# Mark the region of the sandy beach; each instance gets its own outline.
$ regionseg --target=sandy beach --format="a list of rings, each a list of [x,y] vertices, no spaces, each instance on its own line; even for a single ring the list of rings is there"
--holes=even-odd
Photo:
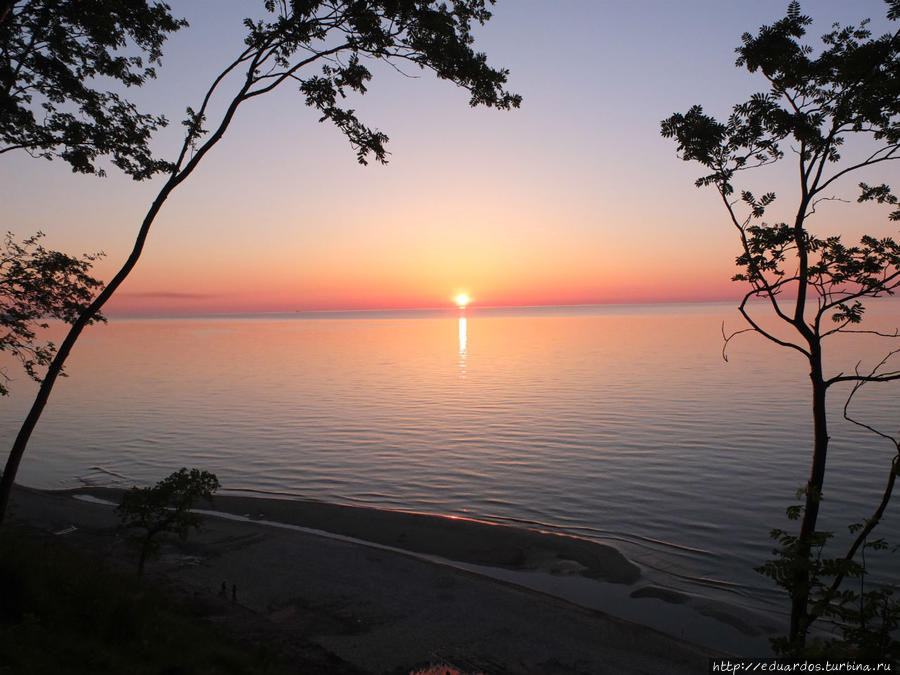
[[[704,673],[708,656],[723,653],[610,614],[624,603],[639,608],[638,618],[669,612],[672,627],[683,626],[687,615],[746,640],[744,655],[756,653],[762,632],[718,608],[691,601],[674,592],[642,584],[641,569],[611,547],[574,538],[464,520],[303,501],[218,496],[211,508],[221,515],[206,515],[202,528],[186,542],[169,542],[147,571],[195,601],[221,607],[212,617],[240,633],[253,633],[257,640],[285,644],[301,640],[319,646],[332,662],[334,672],[401,673],[433,663],[445,663],[468,672],[505,673]],[[10,522],[49,532],[92,549],[115,563],[129,565],[133,555],[108,501],[117,501],[116,491],[99,489],[53,492],[17,488],[11,504]],[[564,587],[588,583],[615,590],[606,595],[610,613],[567,599]]]

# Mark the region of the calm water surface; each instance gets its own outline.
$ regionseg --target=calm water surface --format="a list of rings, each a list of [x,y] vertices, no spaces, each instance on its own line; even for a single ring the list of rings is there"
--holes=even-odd
[[[768,529],[783,524],[783,510],[807,476],[810,439],[808,380],[802,359],[750,335],[733,343],[727,364],[721,357],[721,324],[742,327],[732,305],[667,305],[452,312],[322,314],[217,318],[119,320],[89,330],[77,348],[35,434],[18,477],[23,484],[49,488],[153,482],[184,464],[215,471],[225,488],[517,523],[613,543],[661,584],[754,607],[772,609],[782,604],[770,584],[751,570],[769,556]],[[887,475],[893,446],[838,420],[845,392],[835,392],[824,527],[839,529],[869,513]],[[872,388],[858,399],[866,422],[898,429],[897,389]],[[831,352],[832,373],[881,356],[888,343],[839,338]],[[10,445],[33,389],[19,376],[0,412],[3,442]],[[897,304],[884,302],[876,311],[875,326],[900,324]],[[890,509],[885,534],[900,542],[897,502]]]

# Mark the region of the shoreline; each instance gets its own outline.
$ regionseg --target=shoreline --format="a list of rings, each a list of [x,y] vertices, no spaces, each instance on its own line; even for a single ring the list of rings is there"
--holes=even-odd
[[[197,511],[221,521],[227,518],[236,526],[270,530],[287,530],[314,537],[324,537],[397,555],[407,556],[564,601],[582,609],[594,610],[710,649],[740,655],[768,655],[768,638],[778,630],[770,618],[727,604],[653,584],[637,565],[612,546],[571,536],[461,518],[296,499],[230,495],[216,495],[211,506],[202,503]],[[55,491],[16,488],[29,493],[60,498],[83,496],[116,504],[122,491],[117,488],[86,487]]]
[[[769,638],[780,631],[770,618],[740,607],[655,584],[645,576],[641,567],[612,545],[565,534],[467,518],[284,497],[217,495],[207,514],[223,513],[267,526],[301,528],[317,536],[340,537],[357,544],[370,545],[452,567],[613,616],[710,649],[738,654],[770,655]],[[122,492],[112,488],[110,494]]]
[[[558,574],[576,574],[606,582],[632,585],[642,578],[640,568],[612,546],[568,535],[456,516],[446,516],[372,507],[340,504],[311,500],[260,496],[216,495],[211,505],[201,504],[197,510],[206,515],[226,514],[269,525],[285,524],[342,536],[403,551],[483,566]],[[59,491],[63,493],[88,495],[116,503],[123,490],[116,488],[85,487]]]

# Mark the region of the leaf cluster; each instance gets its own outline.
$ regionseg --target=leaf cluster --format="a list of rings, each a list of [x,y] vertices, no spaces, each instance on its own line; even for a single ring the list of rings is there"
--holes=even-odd
[[[200,128],[208,113],[208,103],[213,93],[233,70],[244,69],[244,81],[210,140],[215,142],[227,126],[237,107],[244,101],[268,92],[286,82],[293,83],[304,97],[306,105],[320,112],[320,122],[331,121],[351,143],[361,164],[366,164],[370,156],[380,163],[387,162],[387,135],[363,123],[347,101],[349,94],[365,94],[373,76],[369,64],[382,61],[405,75],[404,66],[417,70],[428,70],[470,92],[470,106],[483,105],[505,109],[519,106],[521,97],[504,89],[509,71],[490,67],[484,54],[473,50],[473,27],[483,24],[492,16],[489,7],[495,0],[457,0],[437,2],[428,0],[266,0],[264,19],[246,19],[245,50],[214,83],[199,109],[188,109],[186,149],[197,149],[199,139],[209,133]],[[173,176],[192,165],[186,150],[174,165]]]
[[[811,18],[801,14],[798,3],[792,1],[786,16],[770,26],[762,26],[757,34],[744,33],[736,64],[764,76],[770,88],[735,106],[725,124],[705,114],[701,106],[695,105],[684,114],[674,114],[661,123],[661,135],[676,139],[682,159],[699,162],[713,171],[697,180],[698,186],[715,185],[726,194],[734,192],[732,181],[737,172],[783,158],[782,142],[790,140],[807,170],[803,177],[814,191],[831,181],[822,181],[825,165],[841,161],[840,149],[848,134],[863,133],[884,144],[884,150],[868,161],[882,161],[886,156],[895,156],[900,136],[900,40],[897,33],[873,38],[864,21],[860,26],[835,27],[822,38],[823,47],[818,54],[802,41]]]
[[[36,157],[63,159],[75,172],[101,175],[105,173],[97,160],[108,155],[116,166],[138,181],[171,168],[170,164],[153,158],[149,148],[150,134],[167,123],[164,117],[142,113],[119,93],[101,88],[104,81],[116,81],[125,87],[140,86],[156,75],[154,65],[160,62],[162,45],[169,34],[187,25],[185,21],[174,17],[165,3],[145,0],[18,0],[7,3],[0,25],[0,153],[21,148]]]
[[[826,315],[841,327],[861,322],[865,308],[860,298],[893,295],[900,282],[900,245],[892,238],[863,235],[857,245],[846,246],[839,234],[821,239],[808,231],[783,223],[746,224],[742,229],[743,251],[736,259],[736,265],[743,270],[733,276],[732,280],[750,282],[754,295],[765,297],[778,294],[791,284],[793,289],[801,278],[797,259],[802,255],[806,261],[804,279],[808,289],[818,297],[819,303],[813,327],[823,338],[830,331],[820,331],[822,318]],[[768,202],[756,200],[750,192],[744,191],[743,200],[750,206],[755,218],[762,215]]]
[[[862,181],[859,185],[861,192],[857,202],[875,201],[880,204],[889,204],[895,206],[899,205],[897,196],[893,194],[890,187],[886,184],[882,184],[875,186],[870,186]],[[889,213],[889,219],[893,221],[900,221],[900,207]]]
[[[839,637],[817,637],[807,643],[798,654],[798,646],[783,637],[771,640],[777,655],[788,657],[897,661],[900,657],[900,641],[896,630],[900,627],[900,601],[894,597],[896,587],[889,585],[874,585],[866,589],[867,573],[865,555],[866,551],[884,551],[890,548],[884,539],[867,539],[863,545],[861,561],[849,557],[830,558],[824,557],[824,550],[833,533],[817,531],[810,536],[811,556],[804,556],[800,538],[783,529],[775,528],[769,534],[778,546],[773,550],[774,558],[755,569],[786,590],[792,599],[796,593],[807,593],[818,617],[825,617],[838,629]],[[801,503],[787,507],[788,518],[795,521],[801,517],[804,507]],[[858,589],[846,588],[841,589],[833,582],[837,577],[856,580]],[[852,534],[864,529],[865,523],[854,523],[847,528]],[[803,588],[796,588],[797,579],[807,579]],[[806,571],[807,575],[798,575],[798,571]]]
[[[39,232],[21,242],[16,241],[11,232],[6,234],[0,254],[0,351],[7,351],[19,360],[30,378],[41,382],[39,370],[50,363],[56,348],[52,342],[38,341],[38,330],[48,328],[48,319],[57,319],[71,324],[91,301],[102,283],[89,275],[93,264],[103,253],[87,254],[77,257],[46,249],[39,243],[44,234]],[[4,383],[11,378],[1,372],[0,395],[6,395],[10,392]],[[96,315],[92,321],[106,321],[101,315]]]
[[[213,493],[221,486],[215,474],[197,469],[182,468],[152,486],[140,488],[134,487],[124,493],[117,511],[123,527],[142,531],[138,536],[148,553],[157,550],[159,544],[157,536],[163,533],[172,533],[186,539],[190,530],[199,526],[201,517],[190,511],[198,499],[211,500]]]

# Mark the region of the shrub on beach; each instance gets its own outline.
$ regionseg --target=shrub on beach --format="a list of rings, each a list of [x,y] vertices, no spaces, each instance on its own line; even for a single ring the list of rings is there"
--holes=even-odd
[[[137,531],[134,540],[139,550],[138,575],[142,575],[147,558],[158,551],[160,534],[172,533],[186,539],[191,529],[199,527],[202,518],[191,510],[196,500],[201,499],[211,501],[213,493],[219,488],[220,484],[215,474],[197,469],[182,468],[151,487],[134,487],[123,494],[121,502],[117,509],[123,527]]]

